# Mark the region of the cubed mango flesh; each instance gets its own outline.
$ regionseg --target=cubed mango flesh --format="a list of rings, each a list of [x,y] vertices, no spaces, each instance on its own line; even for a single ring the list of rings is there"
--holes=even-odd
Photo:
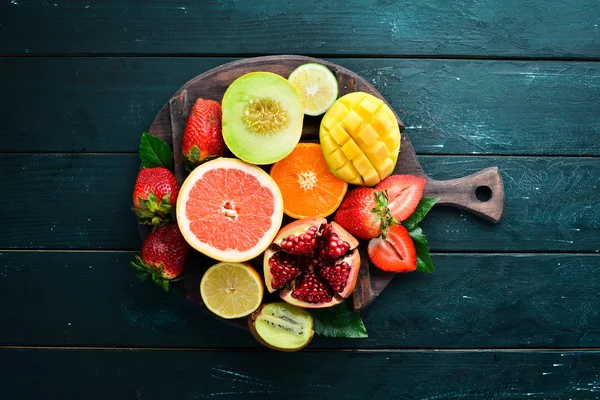
[[[335,141],[330,134],[327,134],[322,137],[320,142],[322,151],[325,156],[332,154],[333,152],[339,148],[339,147]]]
[[[354,140],[350,139],[341,147],[342,150],[348,159],[353,159],[357,157],[362,154],[362,150],[361,149],[356,143]]]
[[[322,119],[320,130],[320,139],[323,152],[330,170],[337,176],[347,182],[358,185],[373,186],[393,173],[400,149],[400,132],[397,120],[392,110],[381,100],[365,92],[353,92],[338,99],[327,112]]]

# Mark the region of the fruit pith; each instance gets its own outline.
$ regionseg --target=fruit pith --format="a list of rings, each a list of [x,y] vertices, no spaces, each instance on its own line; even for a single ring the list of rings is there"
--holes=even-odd
[[[353,92],[338,99],[323,117],[320,128],[320,137],[321,147],[329,168],[335,175],[349,183],[367,186],[374,186],[392,173],[397,161],[398,154],[400,147],[400,133],[397,120],[391,109],[381,100],[367,93],[361,92]]]

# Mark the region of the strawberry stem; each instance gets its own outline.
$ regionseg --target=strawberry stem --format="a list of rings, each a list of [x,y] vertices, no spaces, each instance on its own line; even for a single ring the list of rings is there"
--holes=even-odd
[[[154,268],[154,267],[145,263],[144,262],[139,255],[136,255],[134,261],[130,261],[130,265],[140,272],[135,276],[139,281],[144,282],[150,277],[152,278],[152,282],[159,287],[163,288],[167,293],[169,290],[169,280],[162,277],[162,273],[163,267],[161,263],[158,268]],[[179,277],[177,280],[181,279],[183,277]]]
[[[160,200],[157,197],[152,191],[150,191],[147,199],[139,199],[140,208],[132,207],[132,209],[139,219],[139,223],[155,226],[160,226],[165,224],[171,220],[175,220],[175,206],[170,204],[170,193],[165,194]]]
[[[388,206],[389,204],[389,199],[387,191],[376,190],[374,193],[376,205],[371,211],[379,218],[380,222],[380,226],[382,233],[382,238],[385,239],[387,235],[388,228],[392,225],[401,224],[391,214]]]

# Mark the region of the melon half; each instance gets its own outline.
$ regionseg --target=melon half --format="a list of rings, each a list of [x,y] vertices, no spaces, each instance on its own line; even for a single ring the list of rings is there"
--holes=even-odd
[[[222,129],[224,141],[232,153],[237,157],[249,163],[261,165],[271,164],[282,159],[291,153],[301,138],[304,113],[300,99],[294,87],[284,78],[276,74],[268,72],[252,72],[237,78],[228,88],[224,95],[222,102]]]

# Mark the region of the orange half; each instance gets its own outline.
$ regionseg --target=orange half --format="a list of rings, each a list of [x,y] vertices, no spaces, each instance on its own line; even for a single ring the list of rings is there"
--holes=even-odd
[[[284,213],[292,218],[325,217],[333,213],[339,206],[347,191],[348,184],[334,175],[329,169],[322,152],[319,144],[313,143],[299,143],[288,156],[274,164],[271,169],[270,174],[279,187],[283,198],[284,208]]]

